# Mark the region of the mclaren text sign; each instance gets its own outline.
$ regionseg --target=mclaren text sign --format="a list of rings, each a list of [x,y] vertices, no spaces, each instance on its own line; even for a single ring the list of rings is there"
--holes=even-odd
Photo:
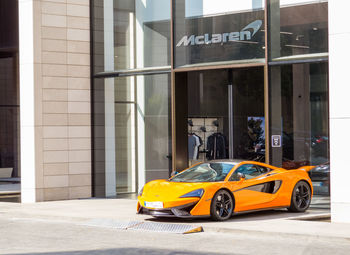
[[[175,23],[174,34],[175,66],[182,66],[194,64],[208,63],[230,61],[250,60],[262,61],[265,56],[265,42],[264,19],[264,10],[257,10],[257,11],[237,13],[232,13],[209,16],[189,17],[179,17]]]
[[[222,44],[227,42],[242,41],[247,41],[251,40],[254,35],[258,32],[262,25],[262,20],[256,20],[244,27],[241,31],[237,32],[233,32],[216,34],[211,34],[207,33],[203,35],[197,35],[183,36],[180,41],[176,45],[176,47],[193,45],[212,44]]]

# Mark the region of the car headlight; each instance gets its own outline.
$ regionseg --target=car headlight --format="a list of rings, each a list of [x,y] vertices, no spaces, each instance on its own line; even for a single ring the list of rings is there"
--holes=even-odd
[[[198,189],[193,191],[192,191],[180,197],[181,198],[193,197],[197,197],[201,198],[204,193],[204,189]]]
[[[138,194],[138,196],[142,196],[144,187],[142,187]]]

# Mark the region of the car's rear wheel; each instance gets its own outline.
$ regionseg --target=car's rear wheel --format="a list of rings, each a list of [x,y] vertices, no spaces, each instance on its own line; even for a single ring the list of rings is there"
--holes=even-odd
[[[230,218],[232,214],[234,205],[233,200],[230,194],[227,190],[219,190],[214,196],[211,203],[211,215],[212,219],[218,221],[222,221],[226,220]]]
[[[309,207],[311,202],[311,189],[307,182],[303,181],[299,181],[294,187],[291,199],[291,204],[288,210],[294,212],[302,212],[306,211]]]

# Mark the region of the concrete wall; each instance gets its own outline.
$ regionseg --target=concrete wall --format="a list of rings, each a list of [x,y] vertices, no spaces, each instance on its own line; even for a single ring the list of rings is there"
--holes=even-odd
[[[19,0],[20,38],[20,66],[21,136],[22,202],[29,202],[68,199],[91,197],[91,154],[90,77],[90,53],[89,0]]]
[[[350,222],[350,187],[349,183],[350,177],[350,172],[348,164],[349,152],[348,147],[350,143],[350,138],[349,134],[350,126],[350,107],[346,105],[349,99],[350,89],[348,83],[349,77],[348,62],[350,58],[349,44],[350,38],[350,28],[347,23],[348,12],[350,8],[350,1],[332,0],[329,3],[329,94],[330,116],[330,151],[331,173],[331,210],[333,222]]]

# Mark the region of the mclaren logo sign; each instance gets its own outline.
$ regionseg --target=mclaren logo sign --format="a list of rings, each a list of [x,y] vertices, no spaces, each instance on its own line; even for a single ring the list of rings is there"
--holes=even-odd
[[[262,20],[256,20],[245,27],[239,32],[234,32],[218,34],[211,34],[211,35],[207,33],[203,35],[199,35],[197,36],[193,35],[187,36],[182,37],[180,41],[177,43],[176,47],[182,46],[194,45],[213,44],[230,42],[235,41],[246,41],[251,40],[251,39],[256,33],[260,28],[262,24]]]

